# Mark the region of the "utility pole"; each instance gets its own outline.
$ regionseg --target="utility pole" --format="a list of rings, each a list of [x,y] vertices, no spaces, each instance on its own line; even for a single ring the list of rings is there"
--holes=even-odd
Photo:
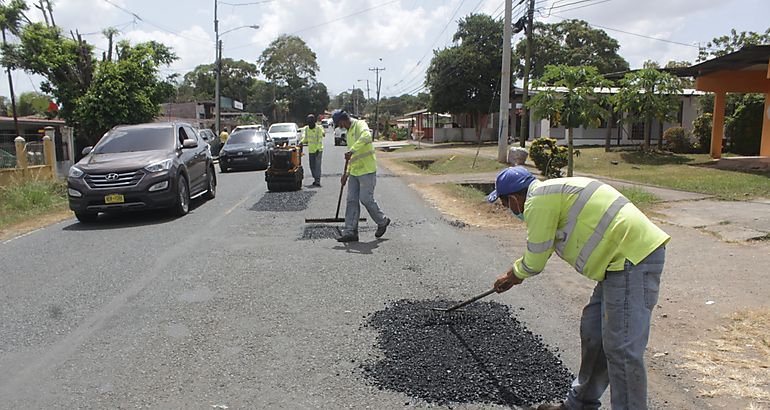
[[[376,68],[370,68],[369,71],[374,71],[376,75],[375,83],[376,89],[376,97],[375,114],[374,123],[375,121],[375,126],[373,134],[373,139],[376,139],[377,135],[378,127],[378,120],[379,104],[381,85],[381,79],[378,72],[386,70],[383,68],[374,67]]]
[[[10,67],[6,67],[9,85],[10,97],[16,137],[20,137],[21,135],[19,126],[18,121],[17,111],[15,99],[15,95],[13,85],[13,80]],[[6,34],[5,29],[2,29],[2,37],[3,45],[5,46],[7,45],[6,38]]]
[[[529,0],[529,5],[526,29],[526,46],[525,63],[523,77],[522,113],[522,117],[520,133],[520,146],[524,148],[529,135],[529,111],[526,106],[528,98],[529,88],[529,78],[531,62],[531,57],[533,45],[533,24],[535,0]]]
[[[215,133],[218,138],[221,132],[220,111],[220,82],[221,68],[220,64],[221,50],[221,41],[219,40],[218,19],[218,0],[214,0],[214,20],[215,42],[215,74],[216,78],[215,93]]]
[[[511,38],[512,0],[505,0],[505,10],[502,53],[501,88],[500,97],[500,102],[499,115],[500,121],[499,125],[498,148],[498,162],[507,162],[507,148],[509,129],[509,115],[510,93],[511,67]]]

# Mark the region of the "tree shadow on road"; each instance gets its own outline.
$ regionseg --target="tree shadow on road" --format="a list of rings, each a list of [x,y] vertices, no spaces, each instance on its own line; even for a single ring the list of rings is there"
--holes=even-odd
[[[381,243],[390,240],[386,238],[379,238],[381,239],[376,239],[370,242],[348,242],[334,247],[331,249],[340,250],[344,250],[349,253],[360,254],[372,254],[374,249],[377,249]]]

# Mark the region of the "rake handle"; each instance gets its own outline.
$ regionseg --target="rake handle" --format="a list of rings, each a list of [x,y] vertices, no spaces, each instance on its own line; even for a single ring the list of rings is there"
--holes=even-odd
[[[445,312],[450,312],[452,311],[460,308],[476,301],[490,295],[491,294],[496,292],[497,291],[493,288],[483,293],[465,301],[451,307],[445,310]]]
[[[344,182],[343,182],[340,189],[337,206],[336,208],[335,219],[339,219],[339,215],[342,197],[345,184]],[[343,176],[347,174],[349,159],[346,158],[345,161],[343,173]]]

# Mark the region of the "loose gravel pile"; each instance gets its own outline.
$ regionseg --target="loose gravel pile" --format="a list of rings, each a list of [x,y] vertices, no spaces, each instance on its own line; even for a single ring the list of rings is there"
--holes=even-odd
[[[478,302],[468,306],[461,312],[444,313],[431,311],[431,307],[449,307],[458,301],[426,301],[400,300],[371,315],[365,324],[379,330],[378,343],[383,355],[379,360],[361,365],[364,373],[378,388],[397,391],[428,402],[440,404],[482,402],[513,406],[519,406],[564,399],[574,377],[555,354],[551,352],[541,339],[512,317],[507,306],[493,302]]]
[[[294,212],[306,210],[311,198],[315,195],[315,191],[299,190],[301,191],[279,192],[265,192],[261,199],[249,209],[253,211],[288,212]]]

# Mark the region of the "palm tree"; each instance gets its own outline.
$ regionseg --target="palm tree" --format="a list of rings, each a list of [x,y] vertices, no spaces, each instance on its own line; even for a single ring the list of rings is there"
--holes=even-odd
[[[18,35],[20,31],[22,19],[29,21],[26,17],[23,12],[29,9],[24,0],[11,0],[8,5],[0,3],[0,29],[2,32],[3,50],[7,47],[6,31],[9,31],[11,34]],[[9,84],[9,88],[16,135],[20,136],[20,130],[18,124],[17,112],[10,64],[6,67]]]

